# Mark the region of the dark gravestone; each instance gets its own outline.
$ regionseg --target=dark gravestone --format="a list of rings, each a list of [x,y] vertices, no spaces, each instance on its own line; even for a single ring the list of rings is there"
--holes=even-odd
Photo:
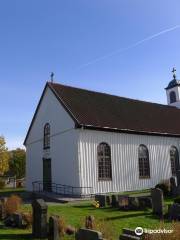
[[[162,190],[158,188],[153,188],[155,189],[151,189],[152,203],[153,213],[156,214],[161,217],[163,216],[164,201],[163,196],[163,192]]]
[[[112,196],[111,195],[107,195],[106,198],[106,204],[109,206],[113,205],[112,204]]]
[[[95,202],[96,200],[99,204],[99,207],[105,207],[109,206],[110,202],[110,199],[108,195],[101,194],[97,194],[96,196],[95,194]]]
[[[78,240],[103,240],[102,233],[100,232],[88,229],[84,229],[83,228],[79,229],[75,236],[75,239]]]
[[[4,220],[6,217],[7,216],[6,211],[5,205],[7,198],[1,198],[0,201],[0,220]]]
[[[131,210],[139,210],[140,208],[139,200],[138,197],[129,197],[129,204],[128,208]]]
[[[37,238],[46,238],[47,236],[47,206],[44,200],[42,199],[37,199],[32,202],[33,214],[33,224],[32,228],[33,232],[33,236]]]
[[[178,170],[176,171],[177,183],[177,187],[180,187],[180,170]]]
[[[170,195],[172,196],[176,196],[177,192],[177,190],[176,181],[174,177],[171,177],[170,180]]]
[[[140,209],[151,208],[152,208],[152,201],[151,197],[147,196],[140,196],[139,198],[138,196],[139,204]]]
[[[112,207],[116,207],[114,208],[118,207],[118,195],[112,195],[112,202],[111,203]]]
[[[13,213],[13,214],[7,217],[4,221],[5,226],[9,227],[22,228],[23,224],[22,214],[20,213]]]
[[[169,219],[172,220],[179,220],[180,222],[180,204],[176,203],[173,204],[169,206],[168,207],[168,211]]]
[[[13,214],[12,215],[13,221],[14,223],[14,227],[22,228],[22,220],[23,222],[22,218],[22,214],[20,213],[15,213]]]
[[[60,239],[59,228],[59,217],[57,216],[51,216],[49,219],[49,229],[48,240],[58,240]]]

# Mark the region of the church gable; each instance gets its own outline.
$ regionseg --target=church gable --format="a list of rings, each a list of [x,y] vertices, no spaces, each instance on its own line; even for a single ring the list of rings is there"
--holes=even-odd
[[[74,128],[75,124],[74,120],[72,118],[69,113],[65,110],[64,106],[60,103],[52,91],[47,84],[45,87],[36,110],[30,126],[26,137],[24,143],[26,145],[29,143],[37,141],[42,141],[43,137],[44,127],[47,123],[50,124],[51,128],[51,133],[52,135],[60,131],[63,131],[69,129]]]

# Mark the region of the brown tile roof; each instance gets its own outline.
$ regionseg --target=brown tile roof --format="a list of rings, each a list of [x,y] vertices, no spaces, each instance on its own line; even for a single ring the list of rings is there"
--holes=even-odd
[[[87,128],[97,129],[106,131],[135,132],[133,133],[148,134],[175,136],[180,137],[180,110],[174,107],[169,106],[160,104],[153,103],[130,99],[122,97],[115,96],[103,93],[96,92],[63,85],[55,83],[48,83],[48,85],[52,90],[56,96],[70,114],[76,123],[76,126],[79,127],[83,126]]]

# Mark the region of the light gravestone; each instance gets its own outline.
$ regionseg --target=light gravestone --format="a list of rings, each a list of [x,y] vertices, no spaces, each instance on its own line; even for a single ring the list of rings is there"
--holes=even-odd
[[[88,229],[81,228],[76,234],[75,237],[76,240],[103,240],[102,233],[100,232]]]
[[[51,216],[49,219],[49,229],[48,240],[60,240],[59,227],[59,217],[57,216]]]
[[[159,215],[157,216],[163,217],[163,211],[164,205],[163,192],[162,190],[158,188],[153,188],[155,189],[151,189],[152,203],[153,213]]]
[[[119,195],[118,198],[118,205],[119,209],[128,209],[129,205],[129,196],[127,195],[128,196],[123,195]]]
[[[47,208],[48,208],[44,200],[42,199],[37,199],[32,202],[33,214],[33,224],[32,228],[33,232],[33,236],[37,238],[46,238],[47,236]]]

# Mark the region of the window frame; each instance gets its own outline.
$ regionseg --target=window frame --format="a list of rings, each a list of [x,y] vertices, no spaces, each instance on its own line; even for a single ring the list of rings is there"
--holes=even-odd
[[[98,181],[112,181],[112,169],[111,152],[111,148],[109,144],[105,142],[101,142],[97,147],[97,155],[98,169],[97,174],[98,172]],[[103,149],[102,150],[99,148],[103,147]],[[100,152],[102,152],[102,155],[100,155]],[[107,154],[106,152],[107,150]],[[101,167],[100,165],[101,163]]]
[[[176,94],[175,91],[170,91],[169,95],[170,99],[170,103],[174,103],[177,102]]]
[[[138,165],[139,175],[139,179],[150,179],[151,177],[150,164],[149,155],[149,151],[146,145],[142,144],[140,144],[138,148]],[[140,153],[140,148],[143,147],[145,151],[142,153],[144,154]]]
[[[51,128],[49,123],[47,123],[44,125],[44,129],[43,142],[43,149],[50,149],[50,132]]]

